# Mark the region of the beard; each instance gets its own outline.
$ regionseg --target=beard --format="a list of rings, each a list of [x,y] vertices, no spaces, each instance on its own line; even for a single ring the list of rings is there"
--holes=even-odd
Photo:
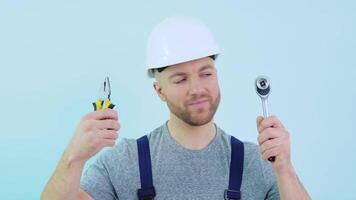
[[[211,96],[207,94],[193,97],[189,100],[184,103],[184,108],[178,107],[180,106],[174,105],[171,101],[167,99],[167,105],[169,109],[173,114],[186,123],[192,126],[201,126],[206,124],[212,120],[218,107],[220,100],[220,91],[219,91],[217,96],[214,100],[212,96]],[[190,102],[195,101],[202,98],[207,99],[208,99],[208,103],[209,103],[207,107],[200,108],[194,109],[196,108],[191,108],[189,105]]]

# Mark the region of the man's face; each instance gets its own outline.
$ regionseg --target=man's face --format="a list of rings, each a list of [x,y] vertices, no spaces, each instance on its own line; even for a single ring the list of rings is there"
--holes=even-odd
[[[208,57],[203,58],[167,67],[165,70],[160,73],[156,72],[156,76],[157,82],[153,83],[158,94],[162,100],[167,102],[168,107],[173,114],[185,122],[193,126],[201,126],[211,121],[216,111],[220,101],[220,92],[218,83],[217,74],[213,59]]]

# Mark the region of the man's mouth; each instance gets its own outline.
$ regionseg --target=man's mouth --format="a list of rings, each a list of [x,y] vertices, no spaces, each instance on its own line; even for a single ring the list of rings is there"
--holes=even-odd
[[[199,108],[207,106],[209,103],[209,99],[207,98],[203,98],[205,99],[199,99],[195,101],[189,103],[188,106],[196,108]]]

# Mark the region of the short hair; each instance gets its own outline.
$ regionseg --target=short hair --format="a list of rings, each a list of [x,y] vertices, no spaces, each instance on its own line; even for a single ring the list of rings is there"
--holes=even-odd
[[[166,66],[164,67],[152,69],[152,73],[154,74],[156,72],[160,73],[161,72],[164,70],[168,67],[170,66]],[[216,59],[217,55],[212,55],[208,57],[212,58],[214,61]]]

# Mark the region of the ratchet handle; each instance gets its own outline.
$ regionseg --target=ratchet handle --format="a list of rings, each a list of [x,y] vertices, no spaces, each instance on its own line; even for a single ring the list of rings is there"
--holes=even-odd
[[[268,161],[273,162],[275,161],[275,156],[272,156],[268,158]]]
[[[268,104],[267,99],[262,99],[262,103],[263,111],[264,118],[267,118],[265,117],[269,116],[268,108]],[[272,156],[268,158],[268,161],[273,162],[275,161],[275,156]]]

